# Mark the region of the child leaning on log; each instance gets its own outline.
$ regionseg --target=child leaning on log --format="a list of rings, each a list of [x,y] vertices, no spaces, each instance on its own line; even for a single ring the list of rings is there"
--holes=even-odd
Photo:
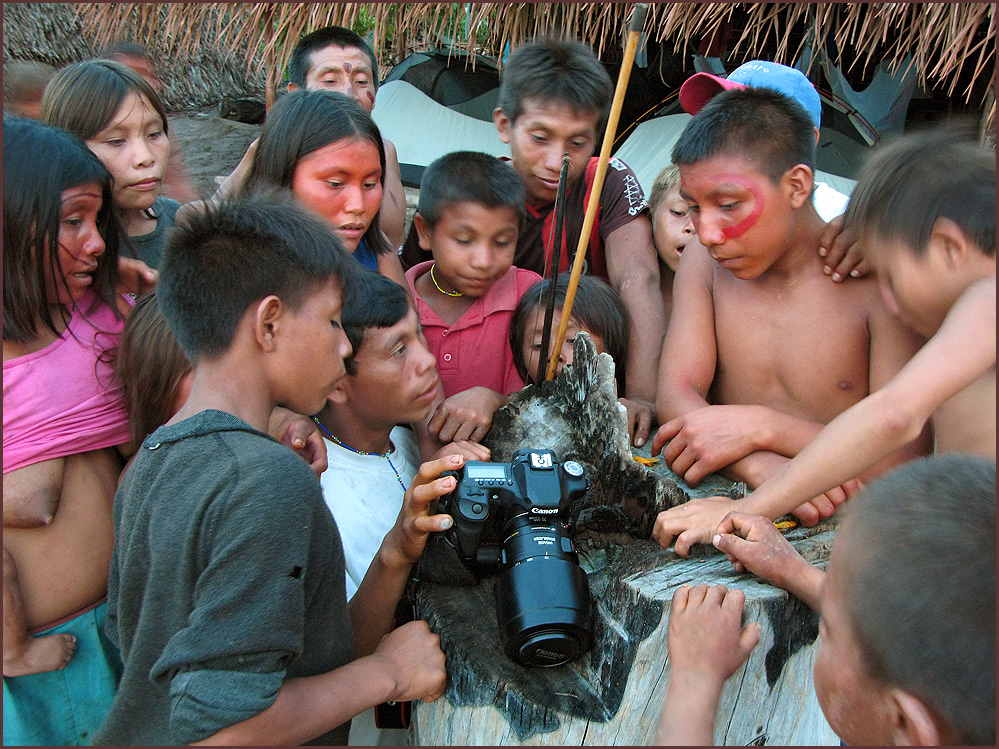
[[[506,403],[508,396],[524,387],[508,339],[512,314],[522,294],[541,277],[512,263],[524,214],[524,187],[513,168],[501,160],[482,152],[456,151],[436,159],[424,172],[414,224],[421,248],[431,252],[433,259],[417,264],[405,273],[430,352],[436,357],[443,395],[428,422],[429,433],[443,444],[460,440],[480,441],[490,427],[494,413]]]
[[[560,375],[563,365],[573,363],[575,335],[579,332],[586,332],[594,343],[597,353],[607,353],[614,361],[617,392],[624,393],[631,321],[623,300],[615,289],[602,279],[587,275],[580,275],[555,374]],[[516,368],[525,383],[536,384],[544,332],[545,302],[549,287],[549,280],[539,280],[525,292],[514,311],[510,327],[510,342]],[[654,413],[640,402],[620,396],[617,401],[626,408],[629,435],[636,447],[642,446],[654,422]],[[549,334],[550,342],[554,342],[569,286],[570,272],[563,272],[556,279],[555,306]],[[547,368],[549,354],[545,354],[543,368]]]
[[[995,745],[995,501],[996,469],[994,460],[970,455],[948,455],[917,459],[876,480],[850,503],[837,532],[828,572],[822,572],[800,556],[767,518],[731,512],[722,523],[714,541],[740,572],[747,569],[796,595],[820,613],[820,642],[814,666],[815,691],[826,718],[837,735],[849,745]],[[671,670],[656,743],[674,745],[708,744],[712,741],[714,717],[723,684],[746,658],[759,637],[755,624],[740,631],[742,593],[717,586],[682,587],[676,593],[668,629]]]
[[[718,473],[756,489],[785,465],[832,419],[886,383],[918,350],[922,340],[889,312],[873,279],[858,278],[844,284],[830,283],[817,250],[826,226],[812,204],[816,152],[813,121],[798,101],[768,88],[747,88],[719,93],[690,120],[671,152],[682,176],[681,193],[693,211],[698,237],[684,248],[674,282],[674,304],[662,354],[657,405],[661,426],[653,440],[653,455],[661,450],[666,465],[692,487],[711,473]],[[792,511],[808,526],[827,515],[865,480],[931,449],[929,434],[918,434],[841,482],[802,500]]]
[[[996,322],[995,248],[996,161],[994,152],[947,128],[906,136],[874,156],[863,171],[848,208],[846,222],[858,230],[865,255],[871,259],[888,307],[916,332],[929,340],[889,382],[836,417],[792,460],[744,499],[700,498],[660,514],[652,535],[665,549],[675,540],[676,553],[685,557],[694,543],[710,543],[722,518],[731,510],[756,514],[775,520],[805,500],[848,480],[912,439],[932,420],[936,453],[972,453],[996,460],[995,390]]]

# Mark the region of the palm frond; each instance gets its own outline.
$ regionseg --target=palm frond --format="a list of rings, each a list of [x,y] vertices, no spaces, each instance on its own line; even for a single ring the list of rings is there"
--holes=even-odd
[[[303,34],[326,25],[342,25],[367,33],[385,70],[416,49],[436,48],[498,56],[537,35],[570,36],[588,42],[602,59],[617,58],[632,9],[630,3],[407,3],[153,3],[5,4],[5,17],[17,5],[49,8],[62,4],[75,9],[74,23],[97,51],[118,38],[142,39],[162,59],[170,58],[184,73],[197,67],[188,64],[209,47],[217,51],[223,67],[241,66],[251,84],[260,85],[266,69],[271,87],[286,67],[295,41]],[[987,92],[995,88],[996,27],[994,3],[692,3],[664,2],[650,4],[645,31],[654,39],[679,51],[691,40],[709,41],[736,18],[742,30],[731,42],[729,59],[752,59],[764,50],[776,61],[791,65],[807,48],[814,52],[830,42],[839,51],[834,61],[861,73],[884,60],[894,72],[909,55],[923,87],[940,87],[970,104],[974,82],[988,75]],[[959,81],[971,80],[959,91]]]

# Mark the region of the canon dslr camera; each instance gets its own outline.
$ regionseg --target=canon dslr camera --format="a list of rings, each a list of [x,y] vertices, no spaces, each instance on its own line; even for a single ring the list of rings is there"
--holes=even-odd
[[[591,600],[586,574],[581,568],[567,528],[572,504],[583,497],[590,487],[582,466],[573,460],[560,463],[552,450],[518,450],[510,463],[467,461],[462,470],[444,473],[457,477],[456,489],[441,500],[440,511],[452,515],[455,524],[444,534],[444,540],[473,573],[500,571],[496,586],[496,607],[502,647],[510,658],[525,666],[558,666],[588,651],[592,643]]]

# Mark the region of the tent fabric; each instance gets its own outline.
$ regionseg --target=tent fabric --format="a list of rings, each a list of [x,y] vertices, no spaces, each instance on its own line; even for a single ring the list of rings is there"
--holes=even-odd
[[[457,112],[439,103],[405,81],[395,80],[381,85],[378,90],[372,116],[384,137],[393,142],[406,175],[405,164],[424,168],[437,158],[453,151],[466,150],[483,152],[499,157],[510,156],[510,148],[500,140],[495,125]]]
[[[917,71],[910,55],[906,55],[894,73],[889,70],[890,66],[885,60],[878,64],[872,81],[863,90],[855,90],[847,80],[841,66],[834,63],[825,47],[821,47],[813,60],[810,47],[806,49],[794,66],[803,72],[815,61],[821,68],[831,89],[832,97],[826,98],[835,107],[847,113],[859,133],[870,143],[887,136],[903,134],[909,104],[917,84]],[[858,112],[863,119],[863,123],[856,122]]]
[[[444,52],[418,52],[412,54],[393,68],[386,77],[384,83],[401,80],[411,84],[440,104],[485,121],[492,122],[492,114],[498,96],[499,72],[494,62],[480,55],[475,57],[475,70],[470,67],[468,55],[456,53],[449,55]]]
[[[384,137],[395,143],[405,183],[417,187],[422,170],[438,157],[457,150],[479,151],[499,157],[510,157],[510,149],[499,138],[494,124],[464,115],[440,104],[408,83],[397,79],[379,87],[372,116]],[[642,123],[634,130],[614,154],[632,168],[647,195],[659,171],[671,163],[671,150],[691,115],[683,113],[655,118]],[[845,194],[851,193],[856,181],[825,170],[816,170],[816,179]],[[839,149],[851,149],[851,141],[830,131],[820,138],[820,167],[823,157]]]

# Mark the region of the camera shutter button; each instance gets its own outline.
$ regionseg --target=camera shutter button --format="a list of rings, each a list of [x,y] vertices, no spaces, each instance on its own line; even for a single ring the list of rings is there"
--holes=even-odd
[[[572,460],[563,462],[563,467],[569,475],[577,478],[582,476],[584,472],[583,467],[577,462]]]

